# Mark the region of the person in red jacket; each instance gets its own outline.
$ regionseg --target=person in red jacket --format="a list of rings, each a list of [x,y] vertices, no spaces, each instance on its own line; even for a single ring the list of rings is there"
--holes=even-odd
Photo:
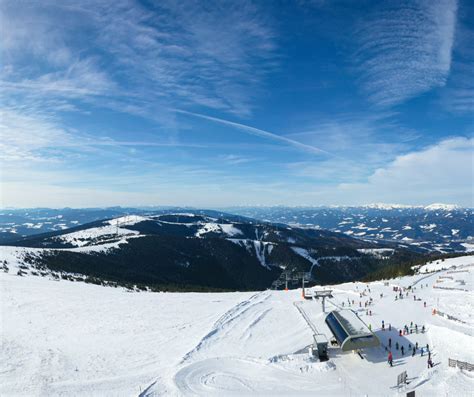
[[[393,366],[393,356],[391,351],[389,351],[388,358],[388,362],[391,367]]]

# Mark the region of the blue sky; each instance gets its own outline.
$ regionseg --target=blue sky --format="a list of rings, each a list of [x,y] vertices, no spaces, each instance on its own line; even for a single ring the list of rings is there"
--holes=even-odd
[[[2,207],[77,207],[123,205],[187,205],[207,208],[232,205],[345,205],[378,202],[410,204],[445,202],[473,206],[474,6],[470,1],[333,1],[229,2],[108,0],[94,1],[2,1],[1,6],[1,154]]]

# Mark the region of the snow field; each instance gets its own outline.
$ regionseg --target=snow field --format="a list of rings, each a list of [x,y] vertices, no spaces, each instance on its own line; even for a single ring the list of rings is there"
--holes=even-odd
[[[404,392],[415,389],[418,395],[447,395],[470,396],[474,387],[474,375],[448,367],[448,357],[474,363],[472,320],[472,268],[466,267],[466,272],[451,274],[446,271],[400,278],[388,282],[350,283],[332,286],[334,298],[326,301],[327,311],[350,305],[380,338],[383,347],[362,351],[362,357],[330,347],[328,363],[308,357],[307,349],[313,342],[313,332],[294,305],[298,301],[316,329],[332,337],[324,321],[320,300],[302,300],[300,290],[233,293],[129,293],[121,289],[64,281],[56,282],[40,277],[19,277],[11,273],[0,273],[1,323],[0,396],[64,395],[93,396],[140,395],[146,396],[219,395],[314,395],[331,396],[359,395],[378,396],[398,396],[396,377],[406,369],[410,383]],[[446,275],[464,280],[467,292],[432,288],[435,285],[457,281],[445,278],[443,283],[435,282]],[[417,343],[420,347],[429,344],[436,367],[428,369],[426,355],[421,357],[419,349],[413,358],[407,346]],[[414,333],[398,337],[398,330],[412,322],[426,327],[426,333]],[[414,288],[404,299],[395,300],[394,286]],[[463,323],[432,314],[433,307],[460,318]],[[394,367],[390,368],[387,363],[388,338],[392,339]],[[396,342],[405,347],[405,355],[393,348]],[[365,304],[371,297],[374,302],[366,309]],[[465,257],[461,266],[472,260]],[[381,329],[383,319],[386,330]]]

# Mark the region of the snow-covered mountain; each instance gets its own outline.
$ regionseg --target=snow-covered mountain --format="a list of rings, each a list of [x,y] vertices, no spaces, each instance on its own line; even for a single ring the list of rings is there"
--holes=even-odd
[[[361,239],[384,242],[396,242],[421,251],[458,252],[474,250],[474,210],[467,208],[463,208],[449,204],[434,204],[427,206],[409,206],[405,205],[376,203],[358,207],[237,207],[227,208],[226,212],[183,208],[157,208],[139,209],[118,207],[102,209],[21,209],[0,211],[0,243],[17,240],[22,237],[48,232],[59,231],[96,221],[133,214],[144,216],[155,215],[165,215],[170,213],[185,212],[218,218],[223,216],[236,220],[243,219],[237,216],[232,217],[230,213],[274,223],[288,224],[299,227],[309,227],[320,228],[343,233]]]
[[[206,396],[245,395],[398,396],[415,390],[417,396],[471,396],[474,385],[472,372],[449,366],[449,359],[474,364],[473,315],[473,287],[474,255],[421,266],[423,273],[384,282],[339,284],[331,286],[333,297],[326,301],[326,311],[350,306],[381,340],[381,347],[360,350],[360,355],[343,351],[337,346],[329,345],[327,362],[308,355],[308,347],[314,343],[314,329],[332,339],[332,335],[326,324],[320,300],[302,300],[301,290],[218,293],[133,293],[121,288],[109,288],[48,277],[17,276],[15,272],[0,272],[0,280],[2,324],[1,329],[0,396],[65,396]],[[409,383],[399,390],[396,386],[397,376],[406,370]],[[393,368],[387,364],[389,338],[392,342]],[[427,367],[427,345],[435,367]],[[395,300],[395,288],[402,289],[404,298]],[[398,332],[406,326],[413,331],[400,336]],[[371,300],[370,313],[365,304]]]
[[[228,208],[227,210],[233,213],[272,222],[279,222],[300,227],[315,227],[342,233],[365,240],[384,242],[394,242],[427,252],[431,251],[446,252],[468,252],[474,249],[474,210],[467,208],[461,208],[454,205],[442,204],[434,204],[424,207],[418,207],[390,204],[374,204],[360,207],[319,207],[313,208],[293,207],[242,207]]]
[[[391,245],[384,246],[374,242],[360,240],[344,234],[310,228],[302,228],[266,223],[231,215],[221,217],[188,212],[169,212],[159,215],[129,215],[79,226],[70,229],[25,237],[0,247],[0,260],[6,260],[6,266],[20,262],[20,273],[46,274],[53,271],[57,277],[71,278],[79,273],[81,279],[97,282],[107,281],[130,285],[143,285],[159,289],[174,287],[190,289],[208,288],[241,289],[264,289],[273,284],[278,286],[283,271],[289,272],[293,280],[300,272],[307,273],[306,278],[316,280],[322,283],[354,280],[390,265],[421,257],[418,253]]]

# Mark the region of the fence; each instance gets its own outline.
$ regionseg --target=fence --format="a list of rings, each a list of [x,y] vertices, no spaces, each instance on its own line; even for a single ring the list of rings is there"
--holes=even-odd
[[[474,365],[467,362],[452,359],[448,359],[448,363],[449,367],[460,368],[458,369],[472,371],[474,370]]]
[[[452,290],[456,290],[460,291],[469,292],[469,290],[460,288],[450,287],[445,287],[433,285],[433,288],[437,289]]]
[[[467,324],[466,322],[455,317],[451,315],[441,312],[438,310],[436,310],[435,314],[436,314],[443,317],[448,319],[451,320],[459,322],[466,324]]]

